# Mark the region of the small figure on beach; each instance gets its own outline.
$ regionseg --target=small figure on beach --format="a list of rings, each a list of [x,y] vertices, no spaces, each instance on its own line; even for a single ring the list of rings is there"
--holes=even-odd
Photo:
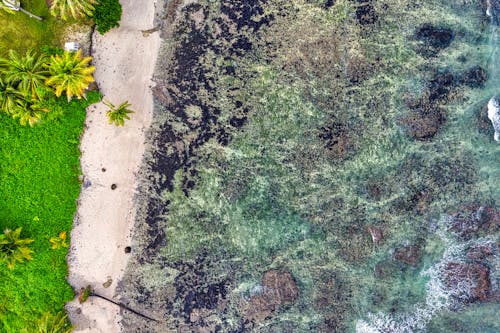
[[[488,117],[491,121],[494,129],[495,131],[494,136],[494,140],[498,142],[499,140],[500,142],[500,99],[496,96],[491,98],[488,104]]]

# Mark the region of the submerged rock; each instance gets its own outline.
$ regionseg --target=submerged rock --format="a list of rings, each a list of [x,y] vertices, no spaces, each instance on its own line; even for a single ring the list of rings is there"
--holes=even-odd
[[[494,255],[494,245],[490,244],[484,245],[486,244],[478,244],[474,246],[473,246],[468,249],[466,253],[466,257],[471,260],[483,260],[488,258]]]
[[[356,13],[355,13],[358,23],[362,25],[369,25],[375,23],[378,19],[378,15],[376,12],[371,0],[356,0],[359,4],[356,9]]]
[[[460,237],[461,239],[468,240],[481,234],[497,232],[500,228],[500,211],[493,207],[485,206],[472,205],[468,206],[465,206],[458,212],[451,214],[451,219],[449,223],[449,229]]]
[[[440,51],[448,47],[451,43],[454,37],[454,34],[452,30],[448,28],[434,26],[428,23],[426,23],[419,28],[416,32],[415,36],[417,40],[423,42],[422,46],[418,51],[422,56],[429,57],[436,56]]]
[[[398,248],[397,248],[394,254],[394,259],[405,264],[413,266],[417,266],[422,256],[422,249],[420,245],[408,245],[410,246],[406,246]]]
[[[401,121],[402,125],[406,128],[408,135],[414,139],[423,140],[431,139],[435,136],[446,121],[446,114],[445,110],[439,107],[435,107],[430,109],[421,108],[417,108],[402,118]]]
[[[488,79],[489,78],[488,74],[486,70],[480,66],[476,66],[468,70],[462,75],[461,80],[464,84],[472,88],[482,88]]]
[[[470,263],[450,262],[447,265],[443,274],[444,281],[448,288],[453,289],[461,289],[457,291],[459,300],[464,303],[471,303],[479,301],[487,301],[491,295],[490,271],[488,267],[480,263]]]
[[[494,140],[496,141],[500,141],[500,102],[498,98],[499,97],[495,97],[491,98],[488,104],[488,117],[490,120],[492,124],[495,131],[494,136]]]
[[[286,305],[290,305],[294,303],[298,297],[299,291],[297,284],[291,273],[287,271],[277,270],[273,269],[265,272],[262,278],[262,288],[260,293],[250,298],[250,300],[242,305],[245,320],[260,322],[264,320],[281,307]]]

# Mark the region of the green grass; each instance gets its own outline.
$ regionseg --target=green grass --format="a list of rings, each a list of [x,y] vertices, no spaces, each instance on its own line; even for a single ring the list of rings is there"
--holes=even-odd
[[[36,20],[21,12],[10,13],[0,10],[0,53],[4,53],[10,49],[14,49],[22,53],[31,48],[35,49],[39,49],[43,46],[57,46],[58,36],[63,32],[64,24],[61,20],[58,20],[50,15],[45,0],[21,0],[21,6],[36,15],[44,18],[43,21]]]
[[[55,314],[62,310],[65,302],[73,298],[73,292],[66,281],[67,271],[66,258],[67,248],[52,250],[49,238],[58,236],[61,231],[70,231],[80,188],[78,177],[80,173],[78,144],[83,128],[86,106],[100,99],[100,93],[91,92],[86,100],[80,100],[67,103],[63,97],[57,101],[52,112],[47,115],[42,122],[33,128],[20,126],[17,120],[12,119],[4,113],[0,113],[0,229],[23,227],[22,238],[31,238],[35,240],[30,247],[34,250],[33,261],[17,264],[11,271],[4,265],[0,266],[0,332],[12,333],[27,332],[37,332],[35,323],[48,314]],[[0,55],[4,55],[10,48],[22,54],[30,48],[39,52],[45,47],[58,47],[63,34],[65,26],[74,22],[63,22],[51,16],[45,0],[21,0],[21,6],[36,15],[43,17],[43,21],[36,20],[21,12],[10,13],[0,10]]]
[[[52,250],[49,239],[63,231],[70,231],[80,188],[78,177],[80,173],[78,142],[83,129],[85,114],[84,108],[100,98],[99,93],[90,92],[86,100],[73,101],[69,104],[62,99],[58,100],[60,108],[40,124],[32,128],[20,126],[17,121],[4,114],[0,114],[0,228],[15,228],[19,226],[23,228],[22,238],[31,238],[35,240],[31,247],[34,251],[33,260],[16,266],[12,271],[0,266],[0,332],[21,332],[27,327],[29,332],[33,331],[32,325],[46,312],[54,313],[62,309],[65,302],[73,298],[73,292],[65,279],[67,274],[66,257],[66,249]]]

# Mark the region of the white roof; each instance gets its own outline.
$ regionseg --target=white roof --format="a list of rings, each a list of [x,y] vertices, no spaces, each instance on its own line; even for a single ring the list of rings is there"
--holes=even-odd
[[[64,46],[64,49],[67,51],[74,52],[78,51],[80,47],[79,43],[75,42],[66,42]]]

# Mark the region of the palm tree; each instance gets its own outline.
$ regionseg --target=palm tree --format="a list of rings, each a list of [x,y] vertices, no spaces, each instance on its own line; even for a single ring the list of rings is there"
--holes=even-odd
[[[21,102],[24,98],[21,92],[14,88],[3,79],[0,76],[0,110],[6,112],[7,114],[11,114],[15,113],[16,109],[20,107]]]
[[[85,91],[88,87],[90,83],[94,81],[92,74],[95,70],[95,66],[89,66],[89,63],[92,59],[92,57],[82,57],[81,49],[75,53],[67,51],[60,55],[51,56],[48,66],[50,75],[46,82],[47,85],[55,87],[55,94],[59,97],[65,91],[69,102],[74,95],[79,99],[85,96]]]
[[[35,102],[24,99],[17,100],[18,105],[11,113],[12,118],[19,119],[20,124],[24,126],[24,125],[28,125],[32,127],[41,120],[44,114],[50,111],[50,110]]]
[[[40,98],[40,91],[45,85],[45,81],[47,78],[48,72],[45,68],[46,58],[43,56],[37,56],[32,50],[28,50],[25,56],[20,56],[15,50],[9,50],[9,57],[6,59],[1,59],[0,62],[3,68],[2,72],[3,72],[6,82],[31,98],[36,100]]]
[[[33,251],[27,246],[34,241],[31,239],[24,239],[20,236],[22,229],[20,227],[14,230],[5,229],[3,234],[0,234],[0,262],[6,263],[9,269],[12,269],[16,263],[20,263],[26,260],[31,260]]]
[[[127,115],[135,112],[127,108],[131,106],[127,101],[126,101],[118,106],[119,107],[115,107],[112,103],[108,101],[104,101],[104,104],[109,107],[109,109],[106,113],[106,116],[107,114],[109,120],[109,124],[113,123],[117,126],[123,126],[126,118],[128,120],[131,118]]]
[[[86,15],[88,16],[92,16],[95,8],[93,7],[97,0],[53,0],[50,9],[51,14],[54,16],[60,16],[63,20],[67,19],[70,14],[75,20]]]

